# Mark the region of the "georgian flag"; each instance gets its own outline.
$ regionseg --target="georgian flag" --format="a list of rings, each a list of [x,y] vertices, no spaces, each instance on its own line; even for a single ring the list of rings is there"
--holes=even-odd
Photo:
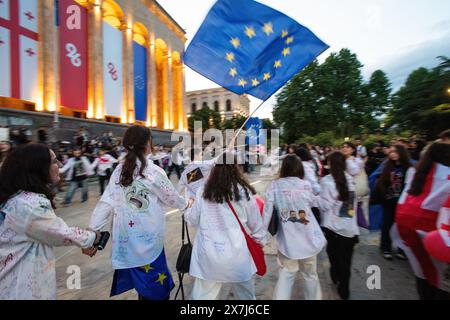
[[[38,77],[38,0],[0,0],[0,69],[2,72],[0,79],[0,96],[4,96],[36,102],[39,102]]]

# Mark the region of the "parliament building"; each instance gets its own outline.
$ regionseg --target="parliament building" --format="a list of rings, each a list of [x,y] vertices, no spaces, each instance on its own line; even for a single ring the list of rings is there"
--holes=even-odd
[[[14,112],[16,120],[26,113],[30,118],[34,115],[45,115],[50,119],[73,120],[109,125],[141,124],[162,131],[187,131],[185,79],[182,58],[186,41],[185,32],[171,16],[154,0],[1,0],[0,5],[0,71],[0,126],[14,125],[4,117],[11,117],[9,110]]]

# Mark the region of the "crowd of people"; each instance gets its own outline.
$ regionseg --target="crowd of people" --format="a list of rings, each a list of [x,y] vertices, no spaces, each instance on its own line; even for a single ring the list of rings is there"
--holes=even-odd
[[[286,146],[276,158],[282,163],[278,176],[268,185],[263,202],[249,182],[237,160],[239,153],[230,148],[210,160],[190,162],[200,150],[192,150],[192,158],[186,159],[182,150],[168,150],[153,147],[150,128],[134,126],[128,129],[119,145],[107,134],[91,142],[84,129],[76,135],[73,156],[61,163],[60,159],[47,145],[29,143],[16,149],[3,157],[0,175],[0,299],[56,299],[56,283],[53,246],[79,246],[84,254],[95,257],[102,231],[107,230],[112,219],[112,265],[114,272],[111,297],[135,288],[141,300],[168,300],[175,285],[165,255],[165,221],[164,206],[180,210],[185,221],[197,230],[190,258],[189,274],[195,279],[190,298],[197,300],[218,300],[224,283],[231,283],[236,299],[256,300],[254,274],[264,275],[263,261],[256,259],[254,242],[259,249],[276,236],[279,272],[273,296],[277,300],[290,300],[298,271],[305,280],[302,288],[305,299],[322,300],[322,292],[317,270],[317,255],[325,248],[330,264],[330,276],[341,299],[349,299],[353,251],[359,240],[360,228],[374,224],[372,211],[382,214],[380,252],[385,259],[408,259],[416,277],[420,299],[449,299],[450,241],[448,236],[450,183],[450,130],[442,133],[439,140],[426,145],[397,138],[388,146],[378,144],[367,150],[358,139],[347,141],[337,148],[320,148],[305,144]],[[62,173],[70,184],[64,203],[69,204],[77,187],[82,189],[82,200],[87,201],[86,180],[95,170],[98,175],[102,195],[92,214],[89,228],[70,227],[55,214],[55,192]],[[181,184],[177,190],[168,177],[175,171]]]

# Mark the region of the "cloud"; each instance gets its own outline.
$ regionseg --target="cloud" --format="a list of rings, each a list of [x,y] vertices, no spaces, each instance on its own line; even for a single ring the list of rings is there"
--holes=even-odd
[[[437,57],[440,56],[450,56],[450,31],[443,34],[441,31],[441,35],[430,40],[416,45],[403,48],[395,55],[392,55],[384,59],[385,62],[372,67],[366,68],[365,73],[368,78],[372,72],[377,69],[380,69],[386,72],[391,82],[394,92],[402,86],[411,72],[421,67],[429,68],[433,68],[439,64]],[[439,27],[439,31],[444,26],[450,25],[450,20],[447,20],[435,25],[436,31]]]

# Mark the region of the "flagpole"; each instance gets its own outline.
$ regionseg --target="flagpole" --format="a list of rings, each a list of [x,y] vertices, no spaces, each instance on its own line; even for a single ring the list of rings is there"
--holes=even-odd
[[[261,102],[253,112],[248,116],[246,120],[235,135],[226,149],[227,150],[231,149],[233,146],[235,141],[239,135],[242,131],[245,126],[253,115],[257,112],[264,103],[270,99],[270,96],[269,98]]]

